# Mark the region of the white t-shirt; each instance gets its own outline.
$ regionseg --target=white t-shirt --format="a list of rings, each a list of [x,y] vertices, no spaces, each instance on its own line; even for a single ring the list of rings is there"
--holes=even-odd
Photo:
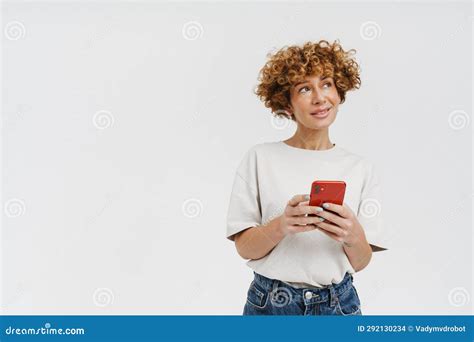
[[[227,218],[227,238],[233,242],[235,234],[248,228],[264,224],[282,214],[288,202],[296,194],[310,194],[312,182],[316,180],[343,180],[346,184],[344,202],[356,215],[363,228],[369,244],[384,247],[381,242],[383,231],[381,212],[381,190],[379,179],[373,165],[364,158],[335,145],[328,150],[310,150],[289,146],[284,141],[256,144],[246,153],[236,172],[231,195]],[[341,282],[346,272],[355,273],[344,251],[342,244],[318,230],[288,235],[279,242],[270,253],[260,259],[247,261],[247,265],[257,273],[272,279],[277,279],[291,284],[296,287],[311,286],[319,287]]]

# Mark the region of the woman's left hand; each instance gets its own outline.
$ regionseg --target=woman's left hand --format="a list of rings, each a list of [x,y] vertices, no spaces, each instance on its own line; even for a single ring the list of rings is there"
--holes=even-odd
[[[343,205],[339,205],[331,203],[324,203],[323,208],[324,210],[317,213],[316,215],[326,219],[322,222],[314,224],[324,233],[333,239],[340,242],[349,247],[365,239],[365,234],[363,229],[356,216],[350,208],[344,204]]]

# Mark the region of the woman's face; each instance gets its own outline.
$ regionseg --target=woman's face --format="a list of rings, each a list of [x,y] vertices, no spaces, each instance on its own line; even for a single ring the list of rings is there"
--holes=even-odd
[[[334,122],[338,110],[338,106],[341,101],[332,77],[327,77],[322,79],[318,76],[308,76],[301,82],[291,87],[290,91],[291,105],[290,110],[295,117],[296,121],[307,128],[316,129],[326,128]],[[317,113],[324,109],[328,109],[325,113]]]

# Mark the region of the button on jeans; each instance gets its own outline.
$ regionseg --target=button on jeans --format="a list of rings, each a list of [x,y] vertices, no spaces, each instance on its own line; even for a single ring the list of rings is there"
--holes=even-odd
[[[346,273],[341,283],[328,285],[322,288],[310,287],[312,288],[295,288],[287,284],[275,279],[270,279],[254,272],[254,279],[251,283],[247,295],[247,300],[244,308],[243,315],[355,315],[362,315],[359,297],[357,292],[353,284],[353,279],[352,274]]]

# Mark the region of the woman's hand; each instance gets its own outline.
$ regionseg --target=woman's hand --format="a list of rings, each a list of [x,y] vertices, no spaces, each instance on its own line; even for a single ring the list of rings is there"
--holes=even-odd
[[[316,226],[324,233],[336,241],[343,242],[346,246],[350,247],[365,238],[365,234],[363,229],[356,216],[350,208],[344,204],[343,206],[331,203],[324,203],[323,206],[324,210],[316,213],[319,217],[323,217],[325,221],[316,223]]]
[[[321,222],[321,218],[314,216],[308,216],[308,214],[315,214],[324,209],[313,206],[309,206],[309,195],[295,195],[288,203],[284,211],[279,220],[280,226],[280,231],[285,235],[298,233],[318,229],[314,225],[319,222]]]

